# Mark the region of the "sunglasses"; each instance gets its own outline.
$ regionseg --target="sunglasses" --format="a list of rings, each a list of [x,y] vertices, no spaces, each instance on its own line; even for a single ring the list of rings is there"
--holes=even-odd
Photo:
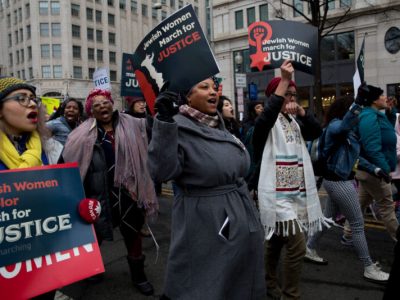
[[[40,106],[41,104],[41,98],[24,94],[17,94],[3,99],[3,101],[11,100],[16,101],[22,106],[26,107],[30,107],[29,106],[32,100],[37,106]]]

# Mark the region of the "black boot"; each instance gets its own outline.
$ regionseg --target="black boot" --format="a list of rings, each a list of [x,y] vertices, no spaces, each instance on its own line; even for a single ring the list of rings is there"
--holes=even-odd
[[[132,280],[134,284],[135,287],[143,294],[148,296],[153,294],[154,293],[154,289],[151,283],[148,281],[146,276],[144,272],[144,264],[145,256],[143,255],[139,258],[134,258],[130,256],[127,256],[128,263],[131,273]]]

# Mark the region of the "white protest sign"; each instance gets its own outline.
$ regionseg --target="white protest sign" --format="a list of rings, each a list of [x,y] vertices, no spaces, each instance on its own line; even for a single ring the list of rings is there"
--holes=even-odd
[[[106,90],[111,90],[110,80],[109,78],[108,69],[106,68],[99,68],[101,69],[97,69],[93,74],[93,80],[95,88]]]

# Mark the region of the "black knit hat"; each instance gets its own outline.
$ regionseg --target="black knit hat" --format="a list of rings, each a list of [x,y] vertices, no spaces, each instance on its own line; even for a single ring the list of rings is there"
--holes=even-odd
[[[35,91],[36,89],[35,87],[31,85],[26,83],[22,80],[17,78],[11,77],[0,77],[0,102],[9,94],[16,90],[21,89],[25,89],[29,90],[34,94],[36,95]]]
[[[357,97],[358,98],[363,102],[365,106],[371,106],[371,104],[375,101],[379,99],[379,98],[383,93],[384,92],[381,88],[370,85],[368,85],[364,84],[360,86],[358,90]]]

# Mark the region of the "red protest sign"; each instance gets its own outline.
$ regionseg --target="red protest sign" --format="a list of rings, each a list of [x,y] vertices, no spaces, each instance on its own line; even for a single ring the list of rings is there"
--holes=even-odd
[[[3,299],[14,300],[18,300],[29,299],[49,291],[57,289],[96,274],[104,272],[104,268],[99,248],[97,242],[85,245],[36,258],[31,259],[0,268],[0,288]]]

